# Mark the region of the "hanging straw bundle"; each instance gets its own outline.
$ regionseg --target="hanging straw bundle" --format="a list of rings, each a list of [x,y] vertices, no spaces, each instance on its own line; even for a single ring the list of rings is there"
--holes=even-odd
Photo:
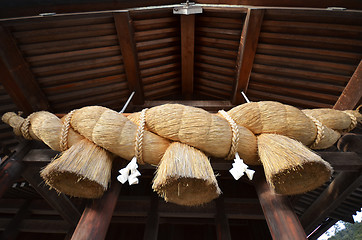
[[[213,171],[208,159],[201,151],[182,143],[173,142],[166,151],[157,170],[156,175],[154,179],[152,188],[167,201],[181,205],[190,206],[195,206],[207,203],[219,196],[221,192],[219,188]]]
[[[166,104],[148,109],[146,116],[146,127],[151,131],[165,138],[184,143],[197,148],[214,157],[225,158],[227,157],[231,147],[233,134],[228,121],[218,115],[214,115],[202,109],[176,104]],[[238,130],[240,137],[238,141],[238,146],[237,151],[246,163],[254,165],[260,164],[256,153],[257,151],[256,137],[253,133],[244,127],[238,126]]]
[[[319,156],[311,151],[301,143],[287,137],[275,134],[262,134],[258,136],[258,150],[260,158],[264,168],[266,178],[270,185],[274,187],[276,193],[290,195],[303,193],[314,189],[330,179],[332,172],[332,167]]]
[[[56,158],[41,171],[41,175],[45,180],[48,185],[61,192],[71,196],[87,198],[98,198],[102,196],[104,191],[108,188],[108,184],[111,176],[112,160],[113,158],[111,154],[105,150],[86,139],[81,140],[62,153],[60,157]]]

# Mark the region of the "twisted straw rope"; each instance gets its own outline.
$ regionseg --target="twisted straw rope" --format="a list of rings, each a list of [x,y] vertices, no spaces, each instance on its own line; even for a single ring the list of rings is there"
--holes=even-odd
[[[317,146],[324,136],[324,127],[322,123],[318,120],[310,115],[305,114],[307,115],[306,116],[312,120],[317,128],[317,133],[316,137],[314,141],[309,147],[311,148],[315,148]]]
[[[223,110],[218,111],[221,115],[223,117],[227,120],[231,128],[232,132],[232,142],[231,147],[229,151],[228,156],[225,158],[229,160],[232,159],[233,159],[236,153],[238,148],[239,138],[239,134],[238,127],[234,120]]]
[[[348,115],[350,117],[351,121],[351,123],[349,127],[344,131],[347,132],[348,132],[352,130],[356,127],[358,122],[356,116],[349,112],[344,111],[344,113]]]
[[[34,139],[30,136],[29,129],[29,128],[31,124],[30,120],[32,116],[35,113],[30,114],[27,118],[26,118],[21,126],[20,130],[25,139],[30,140]]]
[[[68,136],[70,125],[71,119],[73,115],[76,110],[72,110],[72,111],[68,113],[68,114],[64,120],[64,121],[61,132],[60,149],[62,152],[68,149],[69,148],[68,143]]]
[[[145,164],[145,162],[143,160],[143,140],[145,127],[145,123],[146,119],[145,116],[146,112],[148,109],[146,108],[141,111],[141,112],[139,120],[139,124],[135,141],[135,155],[137,159],[137,161],[141,164]]]

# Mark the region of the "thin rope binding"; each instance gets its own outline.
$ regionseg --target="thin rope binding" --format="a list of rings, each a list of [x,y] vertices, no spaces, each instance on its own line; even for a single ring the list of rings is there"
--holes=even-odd
[[[356,116],[349,112],[345,111],[343,112],[348,115],[350,117],[351,121],[351,123],[349,127],[345,130],[342,132],[349,132],[355,128],[357,126],[358,122]]]
[[[141,111],[141,112],[139,120],[139,124],[135,141],[135,156],[140,164],[145,164],[145,162],[143,160],[143,141],[145,126],[146,117],[145,116],[148,109],[146,108]]]
[[[20,130],[24,138],[28,140],[32,140],[33,139],[30,134],[29,132],[29,128],[31,124],[30,120],[34,113],[31,114],[26,118],[21,126]]]
[[[314,148],[317,146],[324,137],[324,127],[322,123],[318,120],[312,116],[306,114],[306,116],[312,120],[315,125],[317,129],[317,133],[316,137],[314,141],[309,147],[313,149]]]
[[[73,111],[69,112],[64,120],[64,121],[61,132],[60,149],[62,152],[67,150],[69,148],[68,143],[68,136],[70,127],[70,123],[73,115],[76,110],[71,110]]]
[[[239,132],[238,127],[234,120],[223,110],[220,110],[219,112],[223,118],[225,118],[228,122],[231,128],[232,132],[232,141],[230,149],[226,159],[230,160],[233,159],[236,153],[238,148],[239,138]]]

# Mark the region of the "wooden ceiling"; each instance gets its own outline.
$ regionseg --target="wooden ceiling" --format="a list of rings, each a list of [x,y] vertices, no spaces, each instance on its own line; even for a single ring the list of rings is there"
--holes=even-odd
[[[0,67],[0,114],[10,111],[23,111],[25,116],[34,111],[45,110],[60,114],[88,105],[102,105],[119,111],[132,91],[137,92],[128,111],[134,111],[168,102],[180,102],[213,111],[230,108],[244,102],[240,92],[244,90],[251,101],[272,100],[303,108],[334,107],[338,109],[350,109],[361,103],[362,39],[362,12],[358,10],[333,10],[290,7],[327,7],[316,1],[304,1],[302,5],[288,5],[282,1],[275,1],[275,6],[289,6],[289,8],[275,7],[265,7],[265,1],[252,1],[260,7],[212,5],[203,5],[204,13],[197,15],[176,15],[172,13],[173,6],[147,8],[123,9],[128,7],[145,6],[144,1],[117,1],[85,5],[79,0],[70,7],[66,5],[44,6],[40,8],[29,8],[22,0],[19,9],[12,11],[3,11],[11,8],[11,4],[0,10]],[[351,215],[360,205],[361,190],[360,183],[360,157],[356,154],[348,155],[350,162],[345,161],[347,154],[339,157],[343,165],[334,165],[338,169],[333,179],[339,179],[335,185],[329,183],[314,191],[291,199],[294,207],[304,226],[309,232],[326,219],[321,226],[326,227],[336,219],[350,220]],[[0,139],[3,149],[15,147],[18,143],[10,128],[0,123]],[[67,219],[67,213],[61,212],[61,206],[68,206],[68,199],[56,200],[52,197],[46,201],[53,201],[62,218]],[[362,8],[356,1],[329,1],[334,6],[344,6],[356,9]],[[13,197],[33,191],[15,185],[12,190]],[[50,16],[21,17],[31,13],[53,12],[62,13]],[[79,10],[110,10],[101,12],[81,13],[68,13]],[[158,5],[177,3],[173,1],[149,1]],[[63,234],[69,227],[63,220],[59,225]],[[32,222],[22,227],[36,228],[36,223]],[[235,4],[251,4],[247,1],[231,1]],[[224,3],[221,1],[197,1],[201,3]],[[21,208],[24,202],[17,202],[16,208]],[[325,157],[332,160],[336,159],[327,153]],[[29,178],[34,187],[37,180]],[[330,192],[336,193],[332,199]],[[142,207],[140,215],[145,214]],[[4,17],[18,17],[9,19]]]

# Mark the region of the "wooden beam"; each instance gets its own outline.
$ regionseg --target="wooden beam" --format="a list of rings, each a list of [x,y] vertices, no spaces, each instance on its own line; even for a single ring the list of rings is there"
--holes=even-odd
[[[354,108],[358,103],[361,99],[362,95],[362,60],[361,60],[354,73],[340,96],[335,104],[333,108],[339,110],[347,110],[354,109]]]
[[[215,200],[216,204],[216,219],[215,217],[216,225],[216,229],[217,239],[220,240],[231,240],[231,237],[229,224],[228,219],[225,212],[224,199],[223,197],[220,197]]]
[[[87,207],[84,211],[71,239],[76,240],[96,240],[105,239],[109,225],[111,221],[112,217],[117,201],[121,188],[121,184],[115,180],[113,180],[110,189],[104,194],[102,198],[96,200]]]
[[[138,60],[136,45],[134,38],[134,32],[132,24],[132,20],[130,16],[129,12],[117,12],[113,14],[116,27],[118,39],[120,46],[124,63],[126,76],[128,81],[128,85],[130,92],[135,91],[135,95],[133,99],[133,104],[143,104],[144,100],[144,93],[140,75],[140,72]]]
[[[72,226],[76,226],[80,217],[80,213],[77,209],[69,199],[68,197],[63,194],[56,192],[54,189],[50,190],[49,187],[44,184],[44,180],[40,176],[40,167],[27,166],[23,172],[22,175],[26,181],[28,181],[32,186],[48,203],[51,206],[58,211],[61,217]]]
[[[315,231],[308,236],[308,240],[316,240],[325,232],[337,222],[338,220],[331,218],[329,218],[326,222],[322,223]]]
[[[230,110],[231,108],[235,106],[230,103],[230,101],[216,101],[196,100],[186,100],[178,101],[159,100],[155,101],[147,101],[142,105],[135,105],[134,107],[136,111],[140,111],[145,108],[149,108],[165,104],[179,104],[196,107],[201,108],[207,111],[213,112],[217,112],[217,111],[222,109],[226,110]]]
[[[338,149],[345,152],[354,152],[360,154],[362,154],[362,135],[358,134],[350,133],[348,133],[344,135],[338,140],[337,145]]]
[[[157,240],[158,234],[159,224],[159,220],[158,207],[159,199],[158,197],[154,192],[151,197],[151,202],[146,224],[145,229],[143,240]]]
[[[322,193],[318,198],[304,213],[301,218],[301,222],[306,232],[308,233],[312,232],[317,225],[321,222],[348,197],[350,193],[360,186],[362,179],[361,171],[359,172],[343,172],[338,175],[333,181]]]
[[[49,109],[49,104],[47,98],[38,85],[33,75],[33,74],[23,56],[18,48],[16,43],[11,34],[0,24],[0,74],[1,76],[0,81],[8,93],[20,110],[27,114],[39,110],[44,110]]]
[[[236,76],[232,100],[232,103],[237,105],[243,102],[242,96],[240,92],[242,91],[246,92],[248,87],[249,80],[253,64],[258,42],[261,26],[263,21],[264,11],[263,9],[251,9],[249,8],[247,13],[242,32],[241,37],[238,53]]]
[[[289,239],[298,240],[305,240],[306,236],[304,231],[287,197],[280,195],[276,194],[270,187],[263,176],[263,172],[261,170],[255,174],[255,180],[254,180],[256,191],[258,195],[260,203],[264,213],[268,226],[273,239],[278,240],[291,240]]]
[[[195,28],[195,15],[181,15],[181,56],[181,63],[182,69],[181,73],[182,81],[182,94],[184,99],[192,99],[194,86],[194,62]]]
[[[0,239],[15,240],[16,240],[20,230],[19,228],[22,221],[26,216],[30,214],[28,208],[30,204],[31,200],[26,200],[24,204],[23,204],[9,223],[5,230],[0,234]]]
[[[31,148],[31,144],[29,141],[25,141],[17,146],[12,154],[6,161],[6,162],[2,164],[0,171],[0,198],[3,198],[2,197],[7,190],[13,183],[15,181],[20,177],[25,165],[21,164],[23,159],[30,150]]]

